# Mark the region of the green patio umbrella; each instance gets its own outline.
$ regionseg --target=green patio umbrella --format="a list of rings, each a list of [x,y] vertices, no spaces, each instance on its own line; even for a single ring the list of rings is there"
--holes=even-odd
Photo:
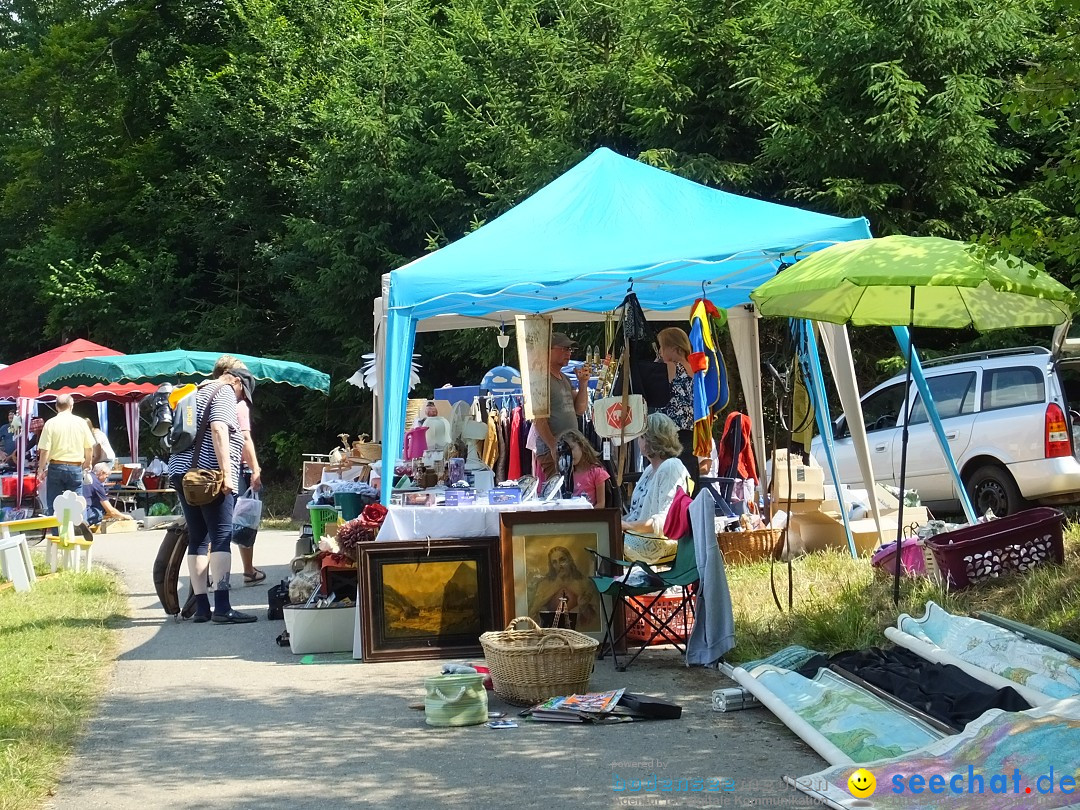
[[[159,352],[101,357],[91,357],[56,365],[39,376],[39,387],[74,386],[121,382],[142,382],[157,383],[196,382],[211,375],[214,366],[221,353],[174,350]],[[256,380],[287,384],[329,393],[329,375],[299,363],[235,354],[236,358],[244,362]]]
[[[1076,304],[1076,294],[1044,272],[1016,258],[999,256],[980,246],[937,237],[900,236],[855,240],[833,245],[798,261],[749,295],[763,316],[800,318],[839,324],[952,328],[973,327],[980,331],[1005,328],[1060,325],[1069,319]],[[898,517],[894,601],[899,601],[903,496]],[[908,435],[908,413],[904,416],[899,488],[905,488]],[[910,386],[913,340],[908,339],[906,391]]]
[[[755,290],[750,296],[763,316],[795,317],[841,324],[959,328],[971,326],[980,331],[1004,328],[1057,325],[1070,318],[1076,302],[1074,293],[1046,273],[1014,257],[996,257],[980,246],[937,237],[892,236],[839,243],[808,256]]]

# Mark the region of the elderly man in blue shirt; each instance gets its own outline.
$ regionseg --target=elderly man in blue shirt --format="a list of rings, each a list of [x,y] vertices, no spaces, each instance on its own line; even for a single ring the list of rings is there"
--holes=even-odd
[[[104,483],[108,479],[113,465],[103,462],[93,466],[91,478],[83,484],[82,493],[87,503],[86,512],[87,524],[92,525],[97,525],[106,517],[124,517],[124,515],[111,504]]]

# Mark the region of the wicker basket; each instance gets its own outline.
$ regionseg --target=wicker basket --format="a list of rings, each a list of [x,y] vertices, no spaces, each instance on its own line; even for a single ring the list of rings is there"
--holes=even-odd
[[[479,636],[496,694],[508,703],[521,706],[533,705],[552,697],[587,692],[599,642],[579,632],[558,628],[542,628],[528,616],[514,618],[505,631],[487,632]],[[515,629],[519,622],[528,622],[532,627],[524,630]]]
[[[717,541],[724,558],[725,564],[746,564],[777,558],[778,546],[782,533],[782,529],[759,529],[747,531],[727,531],[717,532]]]
[[[378,443],[366,441],[354,441],[351,446],[352,450],[351,456],[366,463],[372,463],[382,458],[382,446]]]

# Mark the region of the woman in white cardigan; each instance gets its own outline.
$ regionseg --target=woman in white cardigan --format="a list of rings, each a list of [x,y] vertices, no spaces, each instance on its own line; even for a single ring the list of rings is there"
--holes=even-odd
[[[629,511],[622,522],[624,537],[624,559],[652,563],[673,556],[678,540],[664,538],[663,529],[668,511],[679,487],[688,490],[689,472],[678,457],[683,450],[676,425],[667,415],[654,413],[647,417],[645,432],[638,439],[640,452],[649,462],[635,487]]]

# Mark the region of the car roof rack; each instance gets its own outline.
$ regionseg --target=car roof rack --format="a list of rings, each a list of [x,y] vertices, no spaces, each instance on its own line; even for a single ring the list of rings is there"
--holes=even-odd
[[[979,360],[1003,357],[1040,354],[1051,355],[1050,350],[1044,347],[1032,346],[1020,347],[982,351],[931,359],[921,360],[921,365],[925,368],[967,361]]]

